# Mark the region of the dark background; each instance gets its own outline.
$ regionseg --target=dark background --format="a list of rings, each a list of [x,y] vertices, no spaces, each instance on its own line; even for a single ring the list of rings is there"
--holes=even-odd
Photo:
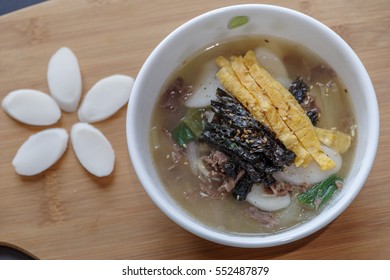
[[[17,10],[20,9],[39,3],[46,1],[44,0],[0,0],[0,16]]]

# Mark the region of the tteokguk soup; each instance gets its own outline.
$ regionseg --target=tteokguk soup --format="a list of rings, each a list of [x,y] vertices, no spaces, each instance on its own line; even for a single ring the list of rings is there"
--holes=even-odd
[[[192,216],[201,222],[222,231],[250,234],[273,233],[302,223],[314,217],[338,194],[348,173],[353,158],[356,129],[349,93],[335,71],[324,61],[306,49],[290,42],[270,37],[250,37],[214,44],[186,61],[167,81],[155,106],[150,129],[150,146],[155,166],[163,184],[174,200]]]

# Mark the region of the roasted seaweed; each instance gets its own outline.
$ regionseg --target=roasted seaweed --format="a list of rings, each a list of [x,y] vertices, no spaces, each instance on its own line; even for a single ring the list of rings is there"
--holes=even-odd
[[[211,122],[207,123],[205,129],[200,136],[200,140],[206,142],[212,146],[228,155],[236,164],[228,163],[234,167],[227,166],[226,172],[236,173],[240,170],[246,170],[245,179],[240,180],[236,187],[242,188],[242,185],[251,185],[256,182],[262,183],[268,186],[275,182],[272,173],[282,169],[285,165],[289,165],[295,160],[295,154],[289,150],[276,138],[275,133],[266,126],[254,119],[246,109],[240,104],[238,100],[220,89],[217,89],[217,100],[211,102],[211,109],[215,114]],[[237,190],[240,198],[247,196],[241,190]]]
[[[239,173],[240,171],[240,165],[239,165],[237,160],[236,160],[232,157],[230,157],[228,161],[223,164],[223,169],[224,173],[225,173],[230,177],[235,179]]]
[[[314,109],[308,111],[307,114],[307,115],[311,121],[314,127],[315,126],[316,126],[318,122],[319,118],[318,109],[314,108]]]
[[[234,198],[240,201],[241,201],[245,200],[253,185],[253,182],[250,177],[246,174],[245,175],[241,177],[232,191],[232,194]]]
[[[298,103],[302,105],[308,98],[308,96],[309,86],[304,82],[302,78],[298,76],[295,81],[294,80],[289,88],[289,92],[294,96]],[[308,110],[306,113],[309,118],[314,126],[317,124],[319,118],[318,109],[311,109],[313,110]]]
[[[290,91],[290,92],[295,98],[299,104],[303,103],[304,101],[307,97],[307,93],[309,89],[308,85],[304,82],[302,78],[298,76],[295,81],[294,80],[288,90]]]

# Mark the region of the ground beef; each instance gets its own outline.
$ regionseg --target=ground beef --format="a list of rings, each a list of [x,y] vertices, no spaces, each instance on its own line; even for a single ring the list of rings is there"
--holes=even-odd
[[[271,190],[270,191],[270,195],[271,194],[278,196],[284,196],[290,192],[292,192],[297,186],[287,183],[281,181],[277,181],[267,189]]]
[[[246,214],[250,217],[259,222],[268,228],[272,228],[278,225],[279,222],[276,216],[273,214],[269,212],[265,212],[253,206],[248,206],[246,209]]]
[[[192,87],[185,84],[183,78],[179,77],[172,83],[169,86],[162,95],[158,104],[162,107],[171,111],[175,111],[179,109],[178,108],[182,107],[185,109],[186,107],[181,105],[184,103],[184,102],[190,95],[192,91]]]
[[[230,174],[225,171],[225,167],[230,163],[230,158],[222,152],[217,150],[212,150],[210,154],[207,156],[202,157],[203,162],[205,167],[209,172],[208,177],[212,180],[217,180],[221,183],[218,187],[219,191],[224,191],[231,192],[235,186],[238,180],[242,177],[245,172],[242,169],[235,174]]]

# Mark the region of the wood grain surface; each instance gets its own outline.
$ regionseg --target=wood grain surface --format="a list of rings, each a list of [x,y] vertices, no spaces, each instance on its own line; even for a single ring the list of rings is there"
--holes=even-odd
[[[144,191],[133,170],[126,146],[125,131],[126,108],[122,109],[109,120],[96,124],[113,145],[117,156],[115,170],[109,178],[99,179],[88,174],[79,164],[70,147],[61,160],[43,174],[28,179],[15,174],[11,162],[19,146],[33,133],[44,129],[20,124],[0,111],[0,244],[9,244],[42,259],[390,259],[390,175],[389,171],[390,151],[390,4],[389,0],[357,1],[321,0],[299,1],[284,0],[276,1],[271,0],[266,3],[288,7],[308,14],[328,25],[346,40],[365,64],[375,87],[381,112],[381,133],[378,153],[373,170],[364,188],[350,207],[329,226],[309,237],[287,245],[263,249],[249,249],[233,248],[212,243],[195,236],[176,225],[155,206]],[[248,1],[214,0],[185,1],[181,0],[133,0],[54,0],[0,17],[0,99],[14,89],[31,88],[48,92],[46,77],[47,66],[50,56],[60,47],[69,46],[78,56],[83,78],[83,94],[97,81],[106,76],[117,73],[136,76],[144,61],[153,49],[163,38],[180,25],[193,17],[212,9]],[[77,120],[77,114],[63,113],[61,121],[53,127],[65,127],[68,131]]]

